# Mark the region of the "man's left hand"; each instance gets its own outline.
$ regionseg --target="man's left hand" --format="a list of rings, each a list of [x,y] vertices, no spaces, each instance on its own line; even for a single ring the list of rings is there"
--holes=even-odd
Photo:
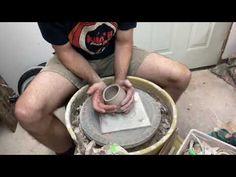
[[[120,108],[122,112],[127,113],[132,109],[134,101],[134,93],[135,91],[133,86],[129,80],[125,79],[126,80],[119,80],[115,82],[120,85],[126,92],[126,98],[122,101],[121,106],[121,108]]]

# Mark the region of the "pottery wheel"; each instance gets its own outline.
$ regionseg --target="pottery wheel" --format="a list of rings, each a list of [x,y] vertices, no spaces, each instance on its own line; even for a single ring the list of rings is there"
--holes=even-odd
[[[133,148],[142,144],[148,141],[155,133],[160,123],[161,118],[160,105],[155,99],[145,92],[139,89],[135,89],[136,92],[138,92],[150,121],[151,126],[134,129],[126,130],[121,131],[102,134],[100,126],[99,117],[98,113],[93,110],[92,104],[91,97],[88,97],[83,104],[80,113],[80,121],[81,127],[86,135],[90,140],[94,140],[98,145],[102,146],[111,143],[116,143],[123,147],[127,149],[129,148]]]

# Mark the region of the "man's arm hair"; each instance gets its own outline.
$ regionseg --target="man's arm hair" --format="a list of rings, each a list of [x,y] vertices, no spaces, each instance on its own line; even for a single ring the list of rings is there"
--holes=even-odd
[[[73,73],[79,77],[86,81],[90,84],[91,84],[102,81],[98,75],[90,65],[87,60],[74,49],[69,42],[64,45],[52,45],[52,46],[55,50],[55,52],[62,64],[67,68]]]
[[[127,74],[131,59],[132,50],[133,42],[133,29],[131,29],[126,31],[120,30],[117,31],[115,45],[115,60],[114,65],[115,77],[116,81],[126,79]]]

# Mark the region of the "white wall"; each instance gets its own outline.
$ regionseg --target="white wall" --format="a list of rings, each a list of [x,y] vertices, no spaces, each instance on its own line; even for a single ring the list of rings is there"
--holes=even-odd
[[[228,40],[226,44],[226,46],[222,56],[223,59],[231,58],[236,57],[236,23],[233,23],[233,24]]]
[[[50,45],[43,39],[39,30],[37,23],[22,23],[24,22],[16,23],[7,23],[3,22],[5,23],[0,23],[0,74],[6,81],[9,85],[11,87],[17,92],[17,83],[22,73],[30,67],[37,65],[48,60],[52,55],[53,50]]]

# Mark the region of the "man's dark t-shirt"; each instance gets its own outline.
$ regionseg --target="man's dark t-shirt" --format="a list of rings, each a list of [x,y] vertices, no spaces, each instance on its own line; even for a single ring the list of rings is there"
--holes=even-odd
[[[136,27],[136,22],[127,22],[123,23],[111,22],[66,22],[62,23],[38,23],[40,29],[43,37],[46,41],[54,45],[63,45],[69,42],[77,52],[78,52],[84,57],[89,60],[100,59],[104,58],[114,53],[115,37],[117,30],[126,30],[131,29]]]

